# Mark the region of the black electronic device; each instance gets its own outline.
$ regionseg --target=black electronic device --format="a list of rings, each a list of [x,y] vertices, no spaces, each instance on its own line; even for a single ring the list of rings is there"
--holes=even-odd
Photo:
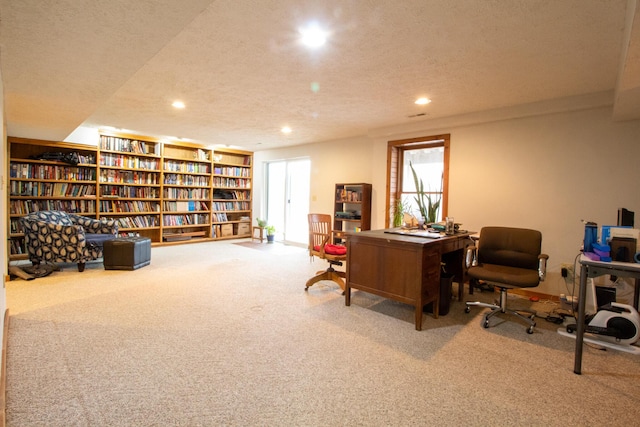
[[[634,212],[628,210],[624,208],[620,208],[619,210],[618,208],[618,214],[617,225],[620,226],[625,226],[634,227]]]
[[[599,309],[609,304],[616,302],[616,288],[611,287],[599,286],[595,286],[596,299],[598,308]]]

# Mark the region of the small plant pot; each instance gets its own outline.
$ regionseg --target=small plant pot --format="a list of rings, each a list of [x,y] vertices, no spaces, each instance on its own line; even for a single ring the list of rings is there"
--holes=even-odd
[[[267,243],[273,243],[274,241],[275,235],[267,235]]]

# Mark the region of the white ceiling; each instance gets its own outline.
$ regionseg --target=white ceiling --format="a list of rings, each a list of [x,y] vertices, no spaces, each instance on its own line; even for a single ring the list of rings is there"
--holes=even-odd
[[[207,144],[227,144],[254,151],[368,134],[381,128],[594,93],[610,93],[614,120],[640,119],[640,5],[638,0],[301,0],[108,0],[0,0],[0,64],[3,78],[6,121],[8,135],[62,141],[79,126],[122,128],[149,136],[186,138]],[[311,52],[298,42],[298,29],[313,19],[332,33],[326,46]],[[420,95],[434,100],[425,107],[412,103]],[[169,104],[178,98],[187,104],[185,110],[176,110]],[[287,136],[279,131],[285,124],[294,130]]]

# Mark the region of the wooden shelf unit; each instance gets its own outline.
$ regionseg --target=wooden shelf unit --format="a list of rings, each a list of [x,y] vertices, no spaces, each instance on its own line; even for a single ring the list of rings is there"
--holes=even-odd
[[[252,184],[252,153],[240,150],[222,149],[214,151],[198,144],[183,142],[168,142],[126,134],[101,132],[97,146],[13,137],[8,137],[9,155],[9,167],[8,234],[10,260],[27,258],[19,218],[32,211],[56,209],[96,218],[114,218],[119,222],[120,235],[133,235],[150,237],[154,245],[218,239],[250,237]],[[63,155],[79,154],[79,164],[73,165],[46,155],[59,153]]]
[[[370,230],[371,226],[371,203],[372,185],[365,183],[356,183],[352,184],[335,184],[334,209],[334,220],[333,229],[338,232],[350,232],[364,230]],[[338,238],[335,243],[341,242],[343,238]]]
[[[56,209],[95,218],[97,214],[97,150],[95,146],[54,142],[22,138],[8,137],[9,155],[9,173],[8,228],[7,232],[9,244],[8,252],[10,260],[26,259],[27,255],[24,240],[24,235],[19,218],[34,211]],[[69,156],[75,153],[78,155],[76,165],[57,160],[61,156]]]
[[[161,241],[161,168],[161,143],[156,140],[141,140],[139,136],[131,135],[102,133],[99,138],[98,192],[99,218],[114,218],[118,223],[120,236],[147,236],[154,242]]]
[[[180,144],[167,143],[163,144],[162,214],[162,241],[169,242],[211,238],[211,182],[212,168],[211,159],[212,151],[199,146],[184,143]]]
[[[212,199],[212,233],[214,238],[220,239],[244,237],[251,237],[252,175],[252,166],[253,158],[251,152],[236,150],[229,150],[221,151],[215,150],[213,154]]]

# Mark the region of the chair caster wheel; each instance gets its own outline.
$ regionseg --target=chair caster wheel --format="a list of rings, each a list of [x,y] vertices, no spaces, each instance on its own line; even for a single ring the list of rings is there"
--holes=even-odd
[[[526,330],[528,334],[533,334],[534,330],[534,326],[536,325],[533,325],[531,326]]]
[[[305,290],[306,293],[308,291],[308,287],[305,287],[304,291]]]
[[[489,321],[487,320],[485,320],[483,324],[484,329],[485,328],[489,328]]]
[[[467,306],[465,309],[465,313],[470,313],[470,307]]]

